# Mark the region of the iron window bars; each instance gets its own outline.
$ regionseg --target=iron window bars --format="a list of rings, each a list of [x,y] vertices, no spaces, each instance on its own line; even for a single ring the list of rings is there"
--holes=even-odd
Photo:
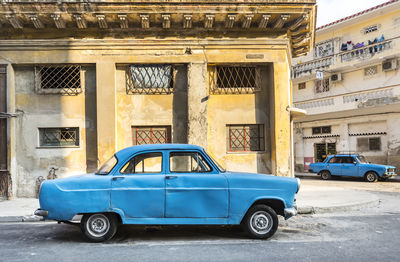
[[[258,151],[264,151],[265,149],[264,128],[264,124],[255,124],[251,125],[227,125],[227,152],[237,152]]]
[[[171,143],[171,127],[169,126],[133,126],[132,131],[133,145],[152,144],[162,144]]]
[[[127,94],[169,94],[173,92],[174,78],[174,71],[172,65],[162,65],[150,64],[148,65],[130,65],[127,74],[126,73],[127,91],[126,89]]]
[[[35,66],[35,89],[36,93],[41,94],[50,94],[73,95],[77,95],[82,92],[82,88],[81,65],[47,65],[45,66]]]
[[[40,146],[43,147],[58,147],[75,146],[79,146],[79,128],[75,127],[70,127],[72,128],[39,128],[40,142]]]
[[[217,65],[209,67],[209,76],[210,90],[212,94],[243,94],[254,93],[261,90],[261,80],[260,69],[258,66],[236,65]]]

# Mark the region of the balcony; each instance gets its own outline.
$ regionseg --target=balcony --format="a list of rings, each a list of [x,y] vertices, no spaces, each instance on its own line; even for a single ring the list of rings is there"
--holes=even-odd
[[[342,63],[351,61],[369,59],[373,57],[377,54],[381,53],[387,50],[392,48],[392,40],[387,40],[382,42],[376,43],[352,50],[339,53],[340,59]]]
[[[379,61],[382,61],[389,56],[394,55],[397,50],[394,48],[396,41],[399,37],[391,39],[347,51],[341,52],[325,57],[303,62],[292,67],[292,79],[301,80],[306,80],[315,77],[315,73],[317,70],[328,71],[337,71],[349,69],[357,62],[359,66],[370,63],[375,63]]]

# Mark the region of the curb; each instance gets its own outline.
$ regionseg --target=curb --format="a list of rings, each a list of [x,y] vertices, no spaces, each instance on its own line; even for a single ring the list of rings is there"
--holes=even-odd
[[[0,217],[0,223],[13,222],[38,222],[43,221],[45,220],[41,217],[33,215],[30,215],[26,216],[8,216]]]
[[[359,210],[359,209],[375,207],[379,205],[381,201],[380,199],[377,199],[369,201],[363,202],[347,205],[336,206],[326,207],[318,207],[308,206],[298,207],[298,214],[322,214],[326,213],[343,212]]]

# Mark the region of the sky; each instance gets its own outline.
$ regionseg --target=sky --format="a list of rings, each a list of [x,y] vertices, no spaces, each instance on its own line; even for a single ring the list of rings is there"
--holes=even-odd
[[[372,7],[388,1],[390,0],[317,0],[318,9],[317,12],[317,27],[324,25],[337,20]]]

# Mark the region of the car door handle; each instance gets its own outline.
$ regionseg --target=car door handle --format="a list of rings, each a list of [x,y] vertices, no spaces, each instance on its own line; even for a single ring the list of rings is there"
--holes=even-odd
[[[167,174],[166,179],[174,179],[179,177],[177,176],[172,176],[168,175]]]
[[[118,179],[123,179],[126,177],[122,176],[116,176],[111,179],[114,181],[116,181]]]

